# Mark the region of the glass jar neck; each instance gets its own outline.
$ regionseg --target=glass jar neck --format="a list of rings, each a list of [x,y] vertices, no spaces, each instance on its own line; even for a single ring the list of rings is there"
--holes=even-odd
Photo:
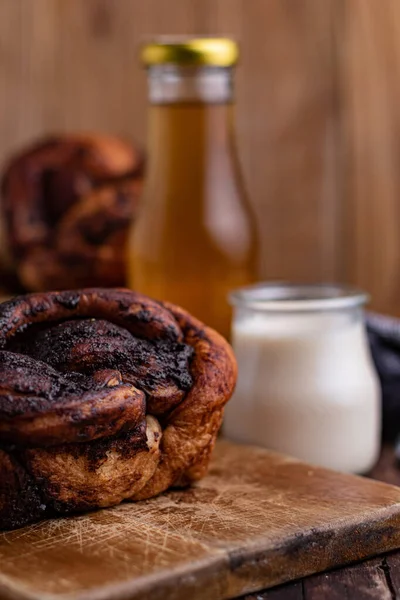
[[[349,309],[361,309],[368,300],[368,295],[361,290],[344,285],[334,284],[294,284],[282,282],[274,282],[270,283],[261,283],[234,291],[230,295],[230,301],[232,305],[260,312],[270,313],[299,314],[324,313],[345,311]]]
[[[149,93],[149,100],[151,104],[168,104],[188,102],[219,103],[230,103],[233,99],[232,76],[232,68],[203,66],[199,67],[191,67],[167,64],[151,66],[148,71]]]

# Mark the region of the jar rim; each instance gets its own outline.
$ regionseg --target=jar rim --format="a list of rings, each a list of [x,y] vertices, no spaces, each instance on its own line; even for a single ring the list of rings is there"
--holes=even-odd
[[[355,287],[333,283],[317,283],[313,284],[284,282],[262,282],[233,290],[228,296],[230,304],[234,306],[249,308],[259,311],[272,312],[296,312],[319,311],[337,310],[362,306],[368,302],[370,296],[365,292]]]

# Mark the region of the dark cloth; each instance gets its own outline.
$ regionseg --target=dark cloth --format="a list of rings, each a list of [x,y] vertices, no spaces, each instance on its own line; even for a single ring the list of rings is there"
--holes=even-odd
[[[400,433],[400,319],[385,316],[373,313],[367,313],[366,317],[368,334],[372,355],[382,387],[383,401],[383,439],[393,441]]]

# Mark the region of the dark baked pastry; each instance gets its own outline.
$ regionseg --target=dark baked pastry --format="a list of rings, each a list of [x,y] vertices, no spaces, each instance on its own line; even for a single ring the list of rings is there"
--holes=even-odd
[[[95,289],[76,291],[54,292],[21,296],[0,306],[0,528],[13,528],[42,518],[117,504],[124,500],[137,500],[152,497],[172,486],[189,484],[205,475],[222,417],[223,408],[232,393],[236,378],[236,364],[229,344],[218,334],[177,306],[159,303],[139,294],[125,290]]]
[[[42,141],[13,158],[9,163],[3,176],[2,213],[8,250],[22,284],[29,290],[40,291],[57,288],[64,289],[88,285],[121,285],[125,284],[126,264],[124,248],[130,223],[135,214],[142,183],[143,161],[141,155],[131,144],[117,138],[92,134],[88,135],[63,135]]]

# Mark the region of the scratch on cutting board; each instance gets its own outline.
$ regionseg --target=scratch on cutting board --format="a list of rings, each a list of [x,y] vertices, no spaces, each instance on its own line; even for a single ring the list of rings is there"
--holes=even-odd
[[[256,516],[264,512],[263,502],[259,501],[257,490],[248,488],[244,494],[243,484],[220,483],[218,491],[198,487],[184,493],[178,492],[163,496],[152,502],[145,502],[135,506],[127,504],[99,513],[93,513],[69,519],[60,519],[37,524],[11,534],[2,534],[3,540],[9,544],[28,536],[31,541],[29,548],[22,556],[28,558],[35,554],[60,546],[72,546],[82,554],[89,552],[124,559],[124,551],[119,548],[118,542],[131,535],[142,541],[146,559],[151,548],[161,550],[163,554],[176,554],[176,549],[169,547],[169,542],[182,540],[202,543],[203,534],[217,536],[223,543],[226,532],[228,536],[237,521],[239,508],[241,519],[242,537],[249,531],[255,532],[258,528]],[[0,548],[0,556],[4,562],[11,559],[2,555]],[[264,510],[270,510],[270,501]]]

